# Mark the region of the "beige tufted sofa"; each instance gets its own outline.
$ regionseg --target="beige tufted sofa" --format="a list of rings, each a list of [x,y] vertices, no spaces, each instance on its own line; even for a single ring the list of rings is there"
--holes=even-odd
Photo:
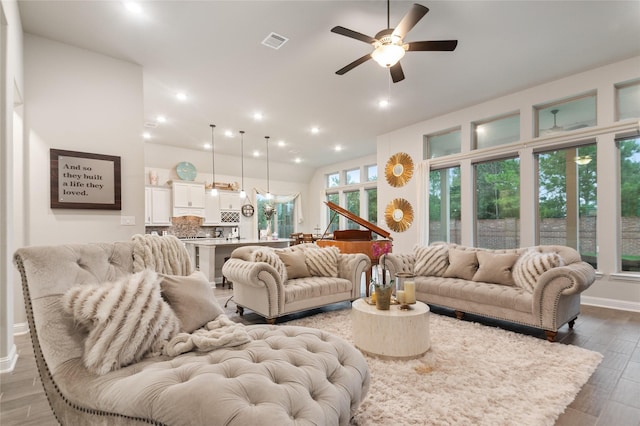
[[[237,347],[216,349],[210,352],[189,352],[176,357],[160,356],[149,358],[103,375],[90,374],[81,361],[83,335],[61,308],[60,298],[72,285],[108,282],[131,273],[133,267],[132,242],[84,244],[21,248],[14,254],[14,261],[21,274],[27,315],[37,364],[47,397],[58,422],[64,425],[127,425],[140,424],[175,425],[347,425],[367,393],[370,377],[367,364],[360,352],[346,341],[320,330],[289,326],[255,325],[246,328],[251,338],[250,342]]]
[[[282,274],[271,264],[251,259],[256,251],[267,250],[273,252],[305,252],[309,250],[329,250],[329,248],[321,248],[314,244],[299,244],[285,249],[275,249],[258,246],[246,246],[233,251],[230,258],[224,265],[222,271],[225,277],[234,283],[233,290],[233,298],[241,314],[245,307],[266,318],[269,322],[274,323],[276,318],[285,315],[343,301],[352,301],[361,297],[361,281],[363,273],[371,267],[370,259],[365,254],[350,254],[340,253],[337,257],[337,276],[309,276],[290,279]]]
[[[431,247],[444,247],[445,251],[454,250],[458,252],[483,252],[489,254],[513,254],[520,258],[528,251],[558,254],[562,260],[563,266],[554,267],[539,275],[532,289],[521,288],[514,283],[507,284],[455,277],[444,277],[442,273],[415,276],[416,298],[425,303],[446,307],[455,310],[459,319],[466,313],[504,320],[542,329],[549,341],[554,341],[559,328],[568,323],[571,329],[580,311],[580,294],[595,281],[595,270],[587,263],[582,261],[580,255],[576,250],[564,246],[544,245],[527,248],[500,250],[492,250],[469,247],[454,244],[434,243]],[[416,247],[413,253],[384,255],[380,262],[385,262],[392,276],[400,272],[414,274],[421,247]],[[450,258],[444,268],[448,269]]]

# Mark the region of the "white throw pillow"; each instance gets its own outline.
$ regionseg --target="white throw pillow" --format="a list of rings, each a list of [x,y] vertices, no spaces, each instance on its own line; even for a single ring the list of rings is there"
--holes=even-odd
[[[310,274],[313,276],[330,277],[338,277],[338,259],[339,249],[336,247],[324,247],[324,248],[304,250],[305,262]]]
[[[564,265],[563,259],[556,253],[543,253],[533,250],[529,250],[521,255],[513,267],[513,277],[516,285],[532,293],[537,283],[539,277],[545,272],[553,268]]]
[[[414,273],[419,276],[442,276],[449,265],[448,247],[444,244],[439,245],[425,246],[416,246],[414,250],[415,254],[415,258]]]
[[[107,283],[78,285],[71,288],[63,295],[61,302],[64,310],[89,330],[84,346],[83,361],[88,370],[101,375],[138,361],[148,354],[159,354],[165,343],[179,332],[180,322],[168,304],[162,299],[160,289],[160,278],[153,270],[145,270],[116,281]]]

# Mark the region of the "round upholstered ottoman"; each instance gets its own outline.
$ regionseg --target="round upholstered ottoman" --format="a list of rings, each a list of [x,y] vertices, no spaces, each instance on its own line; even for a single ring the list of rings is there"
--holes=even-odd
[[[249,343],[236,347],[219,349],[209,352],[189,352],[173,358],[164,357],[147,359],[103,376],[79,377],[80,365],[66,364],[57,374],[75,374],[79,385],[67,390],[79,399],[97,421],[106,414],[112,424],[134,424],[149,423],[167,425],[280,425],[348,425],[368,391],[370,379],[369,369],[363,355],[349,342],[321,330],[295,326],[254,325],[245,327],[252,339]]]

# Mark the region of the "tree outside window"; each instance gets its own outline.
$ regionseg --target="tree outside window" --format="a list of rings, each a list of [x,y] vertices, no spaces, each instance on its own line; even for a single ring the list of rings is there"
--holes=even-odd
[[[429,177],[429,184],[430,188],[429,197],[429,243],[440,241],[445,241],[459,244],[461,240],[460,223],[460,204],[461,200],[460,185],[460,167],[453,167],[444,169],[431,171]]]
[[[621,271],[640,272],[640,138],[636,137],[618,141],[618,146],[620,153],[620,221],[621,267]]]

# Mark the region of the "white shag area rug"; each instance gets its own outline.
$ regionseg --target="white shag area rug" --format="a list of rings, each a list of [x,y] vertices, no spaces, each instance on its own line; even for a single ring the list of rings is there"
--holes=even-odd
[[[513,332],[438,315],[430,314],[431,348],[423,358],[407,361],[387,360],[366,356],[372,376],[370,390],[353,421],[354,425],[518,425],[553,425],[559,416],[572,401],[602,360],[601,354],[578,347],[550,342]],[[353,342],[350,314],[350,308],[311,316],[287,322],[281,325],[296,325],[321,329]]]

